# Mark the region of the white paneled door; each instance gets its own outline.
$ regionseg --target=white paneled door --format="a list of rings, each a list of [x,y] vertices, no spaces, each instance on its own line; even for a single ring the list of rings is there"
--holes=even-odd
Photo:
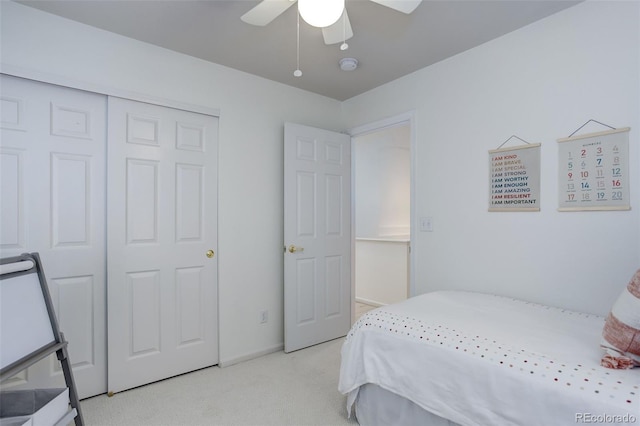
[[[351,325],[351,154],[350,139],[348,135],[286,122],[284,147],[284,231],[285,253],[284,257],[285,325],[285,351],[289,352],[320,343],[346,335]]]
[[[217,146],[218,122],[216,117],[117,98],[110,97],[108,101],[108,159],[109,165],[108,188],[108,319],[108,391],[117,392],[218,363],[217,302]]]
[[[106,272],[105,227],[106,97],[99,95],[0,74],[0,185],[0,257],[6,257],[28,252],[40,253],[61,330],[69,342],[69,354],[80,398],[84,398],[106,392],[106,305],[105,276]],[[4,386],[27,387],[56,387],[64,383],[58,360],[51,357],[10,379]]]

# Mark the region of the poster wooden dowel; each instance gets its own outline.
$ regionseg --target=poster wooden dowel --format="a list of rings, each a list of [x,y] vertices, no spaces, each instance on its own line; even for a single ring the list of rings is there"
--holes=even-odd
[[[489,151],[490,154],[501,152],[518,150],[523,149],[536,148],[541,146],[541,144],[539,143],[533,143],[535,144],[530,144],[513,147],[501,148],[494,149]]]
[[[505,208],[499,209],[491,208],[487,210],[490,212],[539,212],[541,208]]]
[[[609,207],[588,207],[560,208],[556,209],[560,212],[566,212],[587,211],[627,211],[631,210],[631,206]]]
[[[556,141],[560,143],[567,142],[582,139],[596,137],[607,136],[607,135],[630,131],[630,127],[622,128],[591,133],[572,136],[571,137],[561,138]]]

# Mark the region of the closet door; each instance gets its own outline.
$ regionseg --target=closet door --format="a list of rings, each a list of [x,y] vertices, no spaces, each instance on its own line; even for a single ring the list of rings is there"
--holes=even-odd
[[[0,75],[1,120],[0,129],[0,257],[6,257],[28,252],[40,253],[61,330],[69,344],[69,354],[80,398],[84,398],[106,392],[106,294],[105,290],[106,256],[105,226],[106,96],[8,76]],[[30,368],[2,385],[28,388],[58,386],[64,383],[59,363],[52,357]]]
[[[218,360],[217,293],[217,153],[218,119],[214,117],[175,109],[110,97],[108,104],[109,126],[108,231],[108,335],[109,345],[108,388],[110,392],[116,392],[216,364]]]

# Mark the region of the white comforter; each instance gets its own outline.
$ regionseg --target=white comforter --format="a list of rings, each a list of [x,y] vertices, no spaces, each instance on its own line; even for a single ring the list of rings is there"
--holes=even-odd
[[[599,347],[604,318],[498,296],[467,292],[433,292],[369,312],[354,324],[343,345],[339,389],[343,393],[349,393],[348,410],[355,400],[359,386],[370,382],[410,400],[427,410],[462,425],[500,426],[505,425],[566,425],[586,423],[615,424],[640,424],[640,369],[626,370],[611,370],[598,365],[603,353]]]

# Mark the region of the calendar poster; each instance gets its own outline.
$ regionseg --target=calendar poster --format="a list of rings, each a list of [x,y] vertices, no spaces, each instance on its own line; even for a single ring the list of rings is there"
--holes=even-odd
[[[559,211],[604,210],[630,210],[629,167],[628,155],[629,147],[629,128],[622,128],[613,130],[576,136],[558,140],[559,156],[559,189],[558,193]]]
[[[489,191],[489,212],[508,211],[540,211],[540,144],[528,144],[516,147],[498,149],[489,151],[489,166],[490,170]]]

